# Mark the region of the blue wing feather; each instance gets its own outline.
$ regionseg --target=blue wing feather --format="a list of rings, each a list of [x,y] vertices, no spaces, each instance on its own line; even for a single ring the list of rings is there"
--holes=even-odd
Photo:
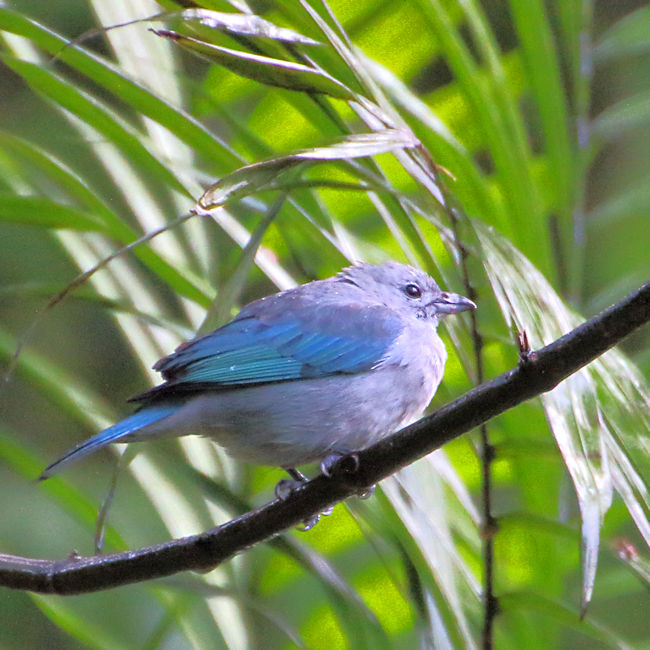
[[[281,381],[339,373],[355,373],[369,370],[381,362],[402,328],[401,319],[393,312],[381,306],[360,306],[356,304],[334,305],[314,305],[297,316],[295,310],[273,309],[273,303],[266,303],[256,311],[249,306],[233,321],[208,335],[182,345],[175,353],[161,360],[154,367],[162,373],[166,383],[154,391],[182,386],[190,390],[192,384],[222,386],[227,387]]]

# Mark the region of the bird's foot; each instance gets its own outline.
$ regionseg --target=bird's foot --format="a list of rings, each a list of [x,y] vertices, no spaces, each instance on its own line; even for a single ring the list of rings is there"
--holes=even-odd
[[[349,473],[350,474],[357,472],[359,468],[359,459],[358,454],[354,453],[344,454],[336,453],[328,456],[321,462],[320,467],[323,474],[330,478],[337,472]],[[358,494],[359,498],[364,499],[370,498],[375,493],[376,485],[373,485],[368,488],[361,490]]]
[[[296,529],[301,532],[306,532],[314,527],[320,520],[321,514],[317,514],[303,521]]]
[[[287,473],[291,476],[291,479],[283,479],[279,481],[274,490],[275,496],[280,500],[286,500],[290,495],[293,492],[303,484],[307,482],[308,478],[300,471],[294,468],[286,468]]]
[[[359,459],[357,453],[342,454],[344,453],[336,453],[328,455],[320,464],[320,467],[323,474],[329,478],[330,478],[338,471],[346,473],[355,473],[359,467]]]
[[[293,492],[297,490],[300,486],[304,484],[304,481],[297,480],[291,479],[281,479],[276,485],[274,489],[274,493],[276,498],[282,501],[286,501]]]
[[[297,489],[306,482],[308,481],[308,478],[298,470],[294,468],[287,468],[286,470],[292,478],[279,481],[274,490],[276,498],[284,501]],[[321,516],[328,516],[332,514],[333,510],[333,505],[319,514],[313,516],[303,521],[298,530],[305,532],[314,527],[319,521]]]

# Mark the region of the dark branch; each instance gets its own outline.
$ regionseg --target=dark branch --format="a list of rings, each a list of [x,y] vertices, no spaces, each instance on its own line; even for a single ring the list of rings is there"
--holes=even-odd
[[[650,320],[650,282],[621,302],[542,349],[529,353],[519,366],[476,388],[427,417],[359,453],[359,467],[355,473],[340,473],[331,478],[320,475],[297,490],[285,502],[277,500],[204,533],[133,551],[90,557],[73,556],[64,560],[56,561],[0,554],[0,585],[46,593],[71,594],[96,591],[173,574],[181,571],[210,569],[258,543],[266,540],[324,510],[329,506],[371,486],[406,465],[495,416],[527,400],[547,391],[616,344],[633,331]]]

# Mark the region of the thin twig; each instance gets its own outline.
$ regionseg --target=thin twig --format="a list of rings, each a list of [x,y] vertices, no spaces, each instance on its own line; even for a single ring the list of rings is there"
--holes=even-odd
[[[137,550],[94,557],[73,556],[60,561],[0,554],[0,585],[45,593],[71,594],[92,592],[170,575],[187,570],[209,570],[258,543],[265,541],[311,517],[346,498],[365,490],[396,471],[473,428],[525,401],[552,389],[564,379],[601,355],[636,329],[650,321],[650,281],[616,305],[545,347],[527,354],[526,361],[500,376],[473,389],[463,396],[427,417],[358,453],[359,465],[354,473],[336,473],[330,478],[320,475],[297,489],[284,501],[277,500],[204,533]]]
[[[482,550],[483,568],[483,607],[482,650],[492,650],[493,643],[494,620],[498,612],[498,601],[494,593],[494,536],[498,529],[498,523],[492,511],[492,479],[491,468],[496,453],[490,441],[487,424],[483,423],[479,427],[479,448],[481,471]],[[454,208],[450,207],[446,210],[451,220],[451,226],[459,253],[462,278],[467,297],[476,302],[477,298],[476,290],[471,282],[467,262],[468,251],[460,239],[458,216]],[[483,338],[479,330],[477,314],[473,310],[470,314],[472,342],[476,366],[476,380],[479,384],[484,382]]]
[[[36,315],[18,340],[15,351],[9,362],[2,379],[4,383],[8,383],[17,365],[20,354],[42,320],[49,311],[61,302],[70,294],[85,283],[97,272],[105,267],[112,261],[138,246],[151,240],[157,236],[183,223],[197,214],[194,210],[175,218],[170,222],[146,233],[128,244],[123,246],[100,260],[92,266],[78,275],[60,291],[50,298],[44,306]]]
[[[494,446],[490,442],[487,425],[484,423],[479,426],[479,451],[481,468],[482,542],[483,576],[483,603],[484,609],[482,635],[482,649],[492,650],[493,644],[494,620],[499,610],[498,601],[494,594],[494,536],[498,528],[498,523],[492,512],[492,480],[491,469],[495,454]],[[460,207],[455,207],[456,200],[444,182],[440,182],[439,168],[435,163],[429,153],[423,147],[422,152],[425,160],[428,164],[428,170],[443,195],[444,202],[442,207],[450,222],[454,245],[459,254],[459,264],[466,297],[477,303],[477,293],[471,281],[467,260],[470,254],[468,246],[462,241],[459,230],[459,214],[466,218]],[[476,383],[480,384],[484,381],[483,338],[479,330],[477,314],[473,310],[470,314],[471,334],[476,366]]]

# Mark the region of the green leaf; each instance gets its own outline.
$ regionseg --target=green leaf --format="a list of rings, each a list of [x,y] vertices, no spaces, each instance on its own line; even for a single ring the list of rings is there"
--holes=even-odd
[[[39,489],[44,491],[50,499],[71,517],[83,525],[91,534],[94,530],[97,517],[98,504],[88,497],[80,490],[71,486],[59,478],[39,484]],[[7,431],[0,430],[0,460],[9,468],[26,479],[32,481],[39,476],[46,464],[43,459],[32,452],[15,440],[16,436]],[[114,527],[108,525],[105,532],[105,541],[108,548],[116,550],[124,550],[128,547]]]
[[[175,12],[165,15],[170,18],[179,17],[185,22],[197,21],[202,25],[227,33],[232,34],[269,39],[283,42],[304,45],[320,45],[320,43],[291,29],[279,27],[273,23],[253,14],[235,13],[225,13],[207,9],[193,8],[179,12]]]
[[[609,140],[620,137],[630,130],[647,128],[650,123],[650,90],[645,90],[630,96],[607,108],[595,119],[593,126],[594,135],[605,140]]]
[[[70,600],[48,597],[38,594],[32,594],[32,598],[36,604],[51,621],[65,631],[73,638],[80,642],[85,646],[99,649],[112,648],[116,650],[126,650],[129,646],[119,641],[111,631],[109,626],[93,624],[87,621],[83,615],[75,611]]]
[[[94,54],[72,47],[63,49],[68,44],[68,40],[36,22],[31,20],[20,14],[0,6],[0,29],[26,37],[39,47],[48,52],[104,87],[133,108],[168,129],[195,151],[214,164],[234,165],[241,159],[214,134],[192,117],[163,100],[150,90],[135,82],[115,65]]]
[[[569,135],[569,123],[565,95],[558,54],[545,5],[541,0],[528,0],[524,2],[512,0],[510,5],[519,40],[522,47],[527,79],[531,86],[540,117],[548,160],[547,166],[554,194],[551,209],[559,212],[570,229],[570,209],[573,196],[574,176],[572,147]]]
[[[498,600],[505,615],[517,610],[522,610],[544,615],[552,620],[561,622],[563,626],[574,630],[589,638],[600,641],[606,641],[610,646],[630,650],[632,649],[621,637],[604,626],[589,618],[582,620],[576,610],[557,600],[550,599],[536,593],[520,591],[501,595]]]
[[[551,272],[550,246],[546,224],[542,217],[542,206],[531,168],[532,162],[523,122],[505,78],[502,60],[496,55],[496,46],[493,35],[484,26],[485,20],[471,22],[476,42],[490,68],[490,74],[484,73],[474,58],[459,29],[451,19],[449,12],[440,0],[418,0],[427,24],[439,42],[445,54],[445,60],[453,72],[477,123],[485,143],[494,162],[499,188],[508,211],[507,229],[503,232],[525,251],[544,272]],[[526,228],[517,227],[523,218],[526,222]]]
[[[98,99],[89,95],[62,78],[41,66],[3,54],[2,60],[36,90],[77,116],[122,149],[128,157],[163,183],[185,195],[190,196],[184,185],[163,165],[152,155],[142,143],[143,137],[125,124],[115,115],[111,115],[111,111],[100,103]]]
[[[256,163],[241,168],[221,179],[209,187],[199,200],[195,209],[199,212],[213,209],[235,198],[239,198],[264,189],[272,189],[278,177],[282,174],[301,165],[307,165],[365,157],[418,146],[419,142],[408,129],[384,129],[370,133],[352,135],[333,145],[303,150],[264,162]]]
[[[87,213],[95,214],[103,220],[107,235],[122,243],[138,239],[138,233],[105,204],[77,175],[54,156],[43,151],[35,145],[0,130],[0,142],[5,150],[25,161],[23,173],[24,181],[35,183],[35,179],[44,174],[48,182],[53,184],[68,197],[81,204]],[[144,246],[134,248],[134,255],[162,279],[178,294],[206,307],[210,304],[212,291],[205,281],[187,270],[172,265],[151,249]],[[48,186],[47,191],[52,191]]]
[[[261,244],[263,238],[271,224],[277,216],[286,198],[283,193],[267,211],[253,232],[248,242],[242,251],[237,265],[208,310],[199,330],[199,334],[207,333],[226,322],[231,314],[232,309],[243,290],[246,281],[254,265],[255,256]]]
[[[98,218],[70,206],[66,206],[46,198],[25,196],[0,195],[0,220],[39,226],[55,229],[70,229],[80,231],[103,232],[107,230],[105,224]]]
[[[3,61],[30,84],[33,88],[77,116],[120,148],[135,163],[166,185],[187,196],[191,196],[184,186],[173,173],[153,156],[143,144],[143,135],[130,128],[107,108],[100,103],[98,99],[89,95],[61,77],[39,65],[17,59],[7,55],[2,55]]]
[[[607,30],[603,35],[594,49],[594,56],[596,60],[605,62],[612,61],[622,57],[637,55],[650,51],[650,6],[643,6],[625,16]]]
[[[171,30],[151,30],[157,35],[171,40],[179,45],[227,68],[237,74],[261,83],[297,91],[329,95],[339,99],[351,100],[355,97],[350,89],[323,71],[301,64],[222,47],[197,39],[185,36]]]

